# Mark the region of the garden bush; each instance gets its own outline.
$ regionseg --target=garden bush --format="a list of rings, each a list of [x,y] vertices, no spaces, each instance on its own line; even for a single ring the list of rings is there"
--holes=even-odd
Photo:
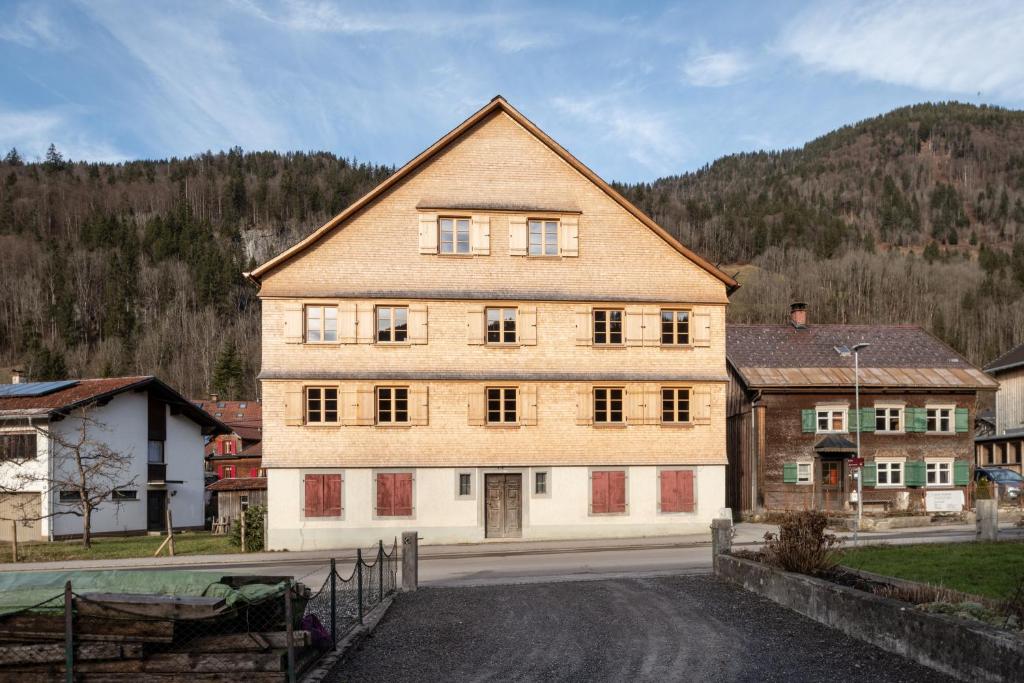
[[[262,552],[265,547],[264,537],[265,533],[265,520],[268,509],[264,506],[251,506],[244,512],[246,525],[246,552]],[[241,547],[241,519],[235,519],[230,532],[230,543],[236,547]]]
[[[765,545],[761,553],[762,561],[772,566],[788,571],[811,575],[820,575],[829,573],[839,562],[838,550],[843,541],[834,534],[825,533],[828,519],[824,513],[816,511],[802,511],[788,514],[781,520],[779,534],[765,533]]]

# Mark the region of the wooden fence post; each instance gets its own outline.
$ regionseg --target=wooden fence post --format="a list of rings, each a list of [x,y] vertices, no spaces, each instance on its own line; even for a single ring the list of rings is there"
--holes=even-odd
[[[11,528],[12,534],[11,538],[12,558],[12,562],[16,563],[19,561],[17,539],[17,520],[11,520]]]
[[[402,583],[403,591],[411,592],[417,590],[418,584],[418,532],[413,531],[411,532],[403,532],[402,537]]]
[[[240,522],[241,552],[243,553],[247,552],[246,545],[246,511],[242,509],[240,516]]]
[[[73,629],[73,597],[71,580],[65,583],[64,601],[65,623],[65,665],[66,671],[65,680],[69,683],[73,683],[74,679],[74,652]]]

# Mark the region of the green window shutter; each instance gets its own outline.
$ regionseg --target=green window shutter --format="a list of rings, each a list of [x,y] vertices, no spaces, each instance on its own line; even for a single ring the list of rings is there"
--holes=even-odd
[[[852,408],[847,411],[847,421],[848,431],[851,433],[855,433],[860,430],[859,424],[860,422],[858,412]]]
[[[868,486],[872,487],[876,486],[877,480],[877,466],[873,463],[867,463],[861,468],[863,480],[862,478],[863,486],[868,487]]]
[[[969,484],[970,478],[969,465],[967,461],[959,460],[954,461],[953,483],[957,486],[965,486]]]
[[[968,431],[969,427],[968,423],[969,411],[965,408],[955,408],[955,431],[958,433],[964,433]]]
[[[907,407],[905,410],[905,431],[910,432],[925,432],[927,424],[927,414],[925,408],[915,408]]]
[[[797,483],[797,463],[788,463],[783,465],[783,483]]]
[[[872,407],[862,407],[860,411],[861,413],[861,422],[860,420],[861,427],[860,431],[865,432],[875,432],[875,409]]]
[[[911,487],[919,487],[925,485],[926,477],[925,473],[926,471],[924,462],[919,460],[909,461],[905,463],[904,480],[906,486]]]
[[[813,409],[803,409],[801,414],[802,420],[802,431],[805,433],[812,433],[816,432],[816,411]]]

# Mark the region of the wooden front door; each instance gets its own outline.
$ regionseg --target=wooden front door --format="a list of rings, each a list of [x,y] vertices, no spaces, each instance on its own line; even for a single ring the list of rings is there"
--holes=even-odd
[[[163,490],[152,490],[147,492],[147,531],[163,531],[166,527],[165,515],[166,499],[167,492]]]
[[[520,474],[485,474],[486,501],[485,536],[489,538],[521,537],[522,503],[522,478]]]
[[[840,511],[846,508],[847,499],[845,458],[821,458],[819,468],[819,509],[825,511]]]

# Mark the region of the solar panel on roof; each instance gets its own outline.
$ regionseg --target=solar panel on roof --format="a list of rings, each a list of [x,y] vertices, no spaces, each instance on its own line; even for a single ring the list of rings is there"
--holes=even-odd
[[[0,385],[0,397],[4,398],[25,397],[37,397],[46,395],[78,384],[78,380],[64,380],[60,381],[25,383]]]

